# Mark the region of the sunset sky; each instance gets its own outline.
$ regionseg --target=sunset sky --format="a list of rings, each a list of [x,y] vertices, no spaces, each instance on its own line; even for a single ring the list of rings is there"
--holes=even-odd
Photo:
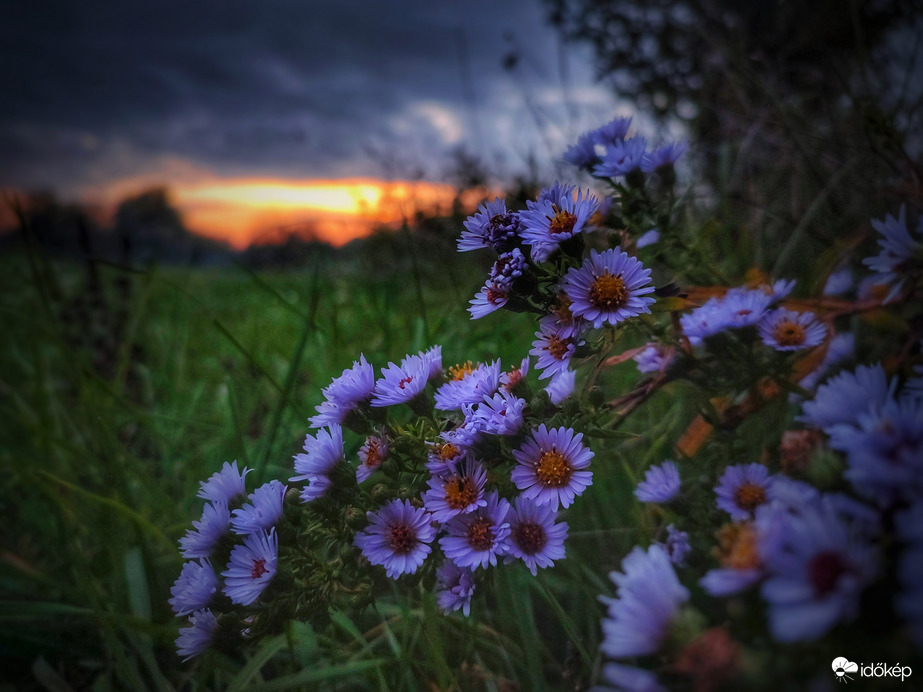
[[[531,156],[552,176],[567,144],[579,133],[626,112],[605,85],[598,85],[587,50],[565,45],[545,22],[546,6],[539,0],[425,2],[420,0],[313,2],[291,0],[267,2],[150,0],[139,2],[37,0],[5,9],[0,40],[0,188],[52,188],[64,199],[110,203],[152,185],[166,184],[190,228],[242,245],[272,229],[313,219],[332,242],[346,242],[370,221],[394,215],[380,210],[380,201],[402,189],[408,200],[444,205],[452,198],[447,176],[453,150],[461,146],[483,158],[499,177],[524,170]],[[511,71],[502,67],[507,55],[519,58]],[[417,179],[413,186],[394,183]]]

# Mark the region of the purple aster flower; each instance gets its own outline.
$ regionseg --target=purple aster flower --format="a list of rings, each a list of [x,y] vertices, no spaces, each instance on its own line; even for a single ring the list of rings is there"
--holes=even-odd
[[[855,424],[839,424],[828,429],[830,447],[846,454],[848,467],[844,474],[859,494],[872,499],[882,506],[889,506],[900,501],[913,502],[923,500],[923,398],[905,397],[900,399],[888,398],[884,403],[859,414]]]
[[[427,374],[428,382],[443,377],[442,352],[442,346],[437,344],[426,351],[420,351],[418,354],[422,361],[423,369]]]
[[[470,314],[472,320],[481,318],[503,307],[508,301],[510,288],[508,285],[498,284],[492,280],[489,280],[479,291],[472,300],[469,301],[470,305],[467,309]]]
[[[667,537],[662,546],[669,556],[671,561],[674,565],[681,566],[685,566],[685,559],[691,551],[691,546],[689,542],[689,537],[687,532],[676,529],[674,525],[670,524],[667,528]]]
[[[650,269],[645,268],[641,262],[616,247],[601,253],[591,249],[590,256],[580,268],[573,268],[568,271],[562,285],[571,301],[570,309],[573,314],[586,319],[599,329],[604,323],[614,324],[637,315],[650,312],[649,307],[655,300],[644,296],[655,291],[650,279]]]
[[[892,286],[883,303],[891,302],[901,291],[907,274],[923,254],[923,241],[912,238],[906,223],[906,208],[902,205],[898,218],[888,215],[882,220],[871,220],[872,226],[881,236],[878,241],[881,251],[878,256],[864,259],[863,263],[881,275],[877,281],[879,285]],[[917,226],[917,235],[923,235],[923,216]]]
[[[544,325],[552,329],[563,338],[568,337],[577,338],[588,326],[587,322],[581,317],[575,316],[571,310],[571,299],[559,285],[555,304],[550,309],[548,315],[540,319],[540,326]]]
[[[772,480],[771,501],[791,511],[797,511],[802,507],[813,504],[821,499],[821,494],[815,487],[807,483],[793,479],[783,475],[775,475]]]
[[[601,161],[593,169],[594,176],[613,178],[627,175],[636,170],[640,170],[645,159],[647,142],[643,136],[635,136],[625,140],[616,142],[608,148]]]
[[[447,614],[461,609],[466,617],[470,614],[470,606],[475,587],[473,572],[467,568],[460,568],[450,560],[446,560],[436,571],[437,580],[435,596],[442,612]]]
[[[575,387],[575,382],[576,372],[572,370],[567,369],[557,373],[545,388],[552,404],[559,406],[568,398],[572,395]]]
[[[756,325],[762,318],[769,306],[774,300],[774,294],[772,290],[768,292],[760,289],[750,290],[735,288],[728,291],[722,300],[722,304],[728,318],[728,328],[739,328]]]
[[[815,318],[814,314],[810,312],[804,312],[800,313],[783,308],[779,308],[766,313],[758,324],[758,330],[763,343],[779,351],[791,351],[814,347],[820,345],[826,336],[827,330],[826,326]]]
[[[688,149],[688,145],[685,141],[681,141],[668,144],[647,154],[644,155],[641,164],[642,170],[647,173],[652,173],[662,168],[672,168],[679,159]]]
[[[798,419],[829,433],[833,426],[841,424],[855,424],[860,414],[883,403],[891,397],[893,384],[889,385],[881,364],[876,364],[871,366],[860,366],[853,372],[843,372],[831,378],[825,383],[819,386],[812,401],[806,401],[802,406],[803,414]]]
[[[192,613],[188,619],[190,626],[181,628],[176,643],[178,655],[183,657],[183,662],[187,661],[203,652],[211,644],[218,626],[218,622],[216,617],[208,608]]]
[[[799,386],[807,390],[813,390],[830,369],[841,362],[853,358],[855,351],[855,336],[849,332],[845,332],[836,335],[831,339],[822,363],[799,382]]]
[[[530,359],[527,355],[517,367],[513,367],[509,372],[505,372],[500,375],[500,389],[507,392],[512,392],[516,387],[525,377],[528,373],[530,364]]]
[[[407,355],[398,366],[390,361],[387,367],[381,369],[382,378],[376,381],[374,393],[371,403],[372,407],[382,407],[409,402],[423,391],[429,379],[430,371],[429,364],[419,355]]]
[[[493,491],[486,496],[487,503],[473,512],[456,515],[445,527],[448,534],[439,540],[443,553],[459,567],[475,569],[489,565],[496,565],[498,556],[505,555],[509,549],[509,523],[506,518],[511,506],[508,501],[498,497],[497,491]]]
[[[363,482],[375,472],[387,458],[389,449],[389,443],[387,435],[383,433],[379,436],[368,436],[358,452],[360,463],[356,471],[357,483]]]
[[[797,283],[797,280],[789,280],[781,279],[774,282],[771,286],[762,285],[758,288],[770,296],[770,302],[775,303],[787,297],[793,290]]]
[[[582,444],[583,433],[575,433],[573,429],[562,427],[548,430],[544,423],[533,431],[520,448],[512,453],[518,464],[511,473],[512,482],[522,491],[523,497],[534,500],[536,504],[549,505],[555,510],[560,506],[567,508],[592,482],[592,472],[587,470],[594,453]]]
[[[564,153],[563,158],[566,162],[579,168],[589,170],[595,165],[598,160],[598,156],[595,149],[596,144],[594,133],[590,132],[579,136],[576,144],[570,146]]]
[[[626,139],[631,123],[632,117],[618,117],[590,133],[595,143],[605,146],[609,146],[620,143]]]
[[[602,667],[602,675],[608,682],[614,685],[617,692],[667,692],[666,688],[660,684],[655,674],[645,669],[609,662]]]
[[[494,435],[513,435],[517,433],[522,425],[524,409],[526,405],[525,400],[505,392],[501,392],[490,396],[484,396],[483,400],[475,407],[468,405],[463,406],[466,417],[466,424],[479,432]]]
[[[772,499],[771,491],[773,479],[768,470],[764,465],[757,463],[730,466],[726,468],[715,490],[717,497],[717,506],[729,513],[732,519],[741,520],[750,518],[756,508]]]
[[[568,526],[567,522],[555,523],[556,512],[551,505],[538,505],[524,496],[518,496],[508,518],[510,523],[509,554],[524,561],[533,576],[537,576],[537,569],[551,567],[555,560],[561,560],[565,558],[564,542],[568,533]]]
[[[234,511],[231,520],[231,525],[234,532],[240,535],[247,535],[260,531],[266,531],[275,525],[282,516],[283,510],[283,500],[287,487],[277,480],[272,480],[256,489],[249,497],[249,502]]]
[[[622,562],[622,572],[611,572],[610,577],[617,586],[617,598],[599,597],[607,606],[607,615],[602,621],[603,641],[599,649],[612,658],[640,656],[656,653],[666,638],[680,608],[689,598],[689,591],[679,583],[669,557],[661,546],[654,544],[646,551],[636,546]]]
[[[519,214],[507,210],[505,201],[495,197],[494,201],[486,201],[480,204],[476,213],[466,219],[462,233],[457,243],[459,252],[474,250],[482,248],[490,248],[500,252],[506,249],[515,241],[520,225]]]
[[[384,566],[388,578],[397,579],[401,574],[415,573],[430,553],[435,531],[431,524],[432,518],[427,511],[413,507],[409,501],[395,499],[384,506],[377,512],[368,512],[367,517],[370,523],[366,529],[357,533],[354,542],[371,564]]]
[[[432,477],[428,480],[429,489],[423,496],[424,508],[431,513],[434,520],[443,523],[447,522],[458,514],[469,513],[487,504],[484,494],[484,489],[487,479],[487,474],[481,463],[469,458],[456,472]]]
[[[668,460],[657,466],[653,466],[648,469],[645,476],[645,480],[639,483],[634,493],[641,502],[650,503],[667,503],[674,499],[680,490],[680,477],[678,468],[673,461]]]
[[[635,246],[639,249],[658,243],[661,235],[657,229],[650,229],[635,240]]]
[[[467,430],[463,428],[456,430],[443,432],[440,439],[430,445],[428,456],[427,469],[434,475],[440,475],[454,472],[462,460],[466,458],[468,450],[475,440],[469,435]]]
[[[680,317],[680,323],[683,334],[691,340],[700,340],[723,331],[729,325],[729,316],[722,302],[718,299],[713,297],[708,299],[705,303],[691,312]]]
[[[230,512],[228,506],[222,502],[214,502],[205,504],[201,520],[191,522],[194,528],[187,531],[184,537],[179,540],[182,557],[189,559],[209,557],[217,543],[227,534],[230,521]]]
[[[844,294],[852,288],[854,281],[852,272],[848,267],[844,267],[835,271],[828,276],[823,291],[823,296],[839,296]]]
[[[192,561],[184,563],[180,575],[174,583],[170,591],[172,597],[168,601],[175,613],[181,616],[206,607],[218,589],[218,578],[213,569],[209,560],[203,559],[198,561]]]
[[[366,360],[362,353],[360,359],[354,362],[352,367],[344,370],[340,376],[332,379],[331,383],[322,390],[326,400],[316,407],[318,414],[310,419],[310,427],[317,428],[333,425],[341,425],[348,414],[360,404],[367,401],[371,398],[375,383],[374,369]]]
[[[221,470],[212,475],[207,481],[200,482],[200,489],[196,496],[209,501],[229,504],[234,500],[246,494],[245,477],[251,470],[244,466],[243,471],[238,471],[236,459],[233,464],[225,462]]]
[[[784,533],[788,514],[785,509],[777,505],[764,505],[756,508],[756,519],[725,524],[716,534],[718,545],[716,551],[721,567],[709,570],[699,582],[705,591],[713,596],[722,597],[741,592],[763,579],[766,573],[765,560],[779,545]]]
[[[498,287],[502,287],[508,289],[512,286],[515,280],[521,276],[528,265],[522,253],[517,247],[512,250],[501,254],[491,269],[488,283],[493,283]]]
[[[576,186],[556,181],[553,185],[542,189],[537,197],[537,202],[550,202],[560,209],[567,199],[572,202]]]
[[[339,425],[332,425],[327,429],[318,431],[317,436],[306,435],[303,447],[305,451],[294,456],[294,468],[297,474],[289,479],[291,482],[308,481],[308,486],[304,488],[301,496],[302,502],[308,502],[325,495],[330,486],[329,474],[337,464],[345,460],[342,431]]]
[[[481,402],[485,396],[490,396],[498,390],[500,375],[500,359],[488,364],[480,364],[475,367],[469,362],[463,365],[455,366],[449,369],[449,381],[444,384],[435,392],[435,408],[441,410],[459,410],[466,404],[473,404]]]
[[[828,504],[806,507],[802,513],[787,515],[780,545],[765,558],[770,575],[762,587],[762,595],[769,605],[768,611],[771,633],[777,641],[786,642],[815,640],[826,633],[838,622],[851,620],[858,614],[861,592],[876,577],[878,570],[878,555],[875,547],[853,529]]]
[[[268,531],[258,531],[245,537],[243,545],[236,545],[231,552],[227,570],[222,573],[225,579],[224,592],[235,604],[250,605],[257,599],[276,574],[278,553],[278,539],[274,527]]]
[[[642,373],[657,372],[664,370],[673,357],[672,350],[663,347],[657,344],[650,344],[642,351],[632,358],[637,364],[638,371]]]
[[[552,316],[546,316],[539,321],[539,330],[535,334],[536,338],[532,343],[533,347],[529,353],[537,357],[536,367],[542,372],[538,379],[549,378],[567,370],[576,347],[585,343],[572,329],[559,327]]]
[[[576,200],[570,196],[564,196],[556,203],[546,199],[527,203],[528,209],[520,213],[522,228],[520,234],[524,243],[531,246],[531,259],[535,262],[545,262],[562,242],[581,232],[599,205],[599,200],[587,190],[578,192]]]

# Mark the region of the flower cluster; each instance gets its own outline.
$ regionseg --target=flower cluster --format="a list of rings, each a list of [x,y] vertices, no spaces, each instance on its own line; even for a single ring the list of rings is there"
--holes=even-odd
[[[212,643],[219,629],[221,613],[229,611],[228,603],[246,606],[255,603],[276,575],[278,554],[278,539],[275,528],[282,515],[286,487],[276,479],[258,487],[248,496],[245,489],[245,478],[249,471],[246,467],[239,471],[236,462],[223,464],[223,468],[201,484],[199,496],[208,500],[201,517],[179,542],[183,558],[193,558],[184,564],[180,575],[171,589],[170,605],[177,615],[188,616],[189,627],[181,629],[177,642],[178,652],[187,659],[199,654]],[[212,564],[226,564],[227,568],[218,575]]]
[[[917,330],[896,353],[881,347],[874,364],[850,317],[895,304],[917,325],[923,246],[908,230],[905,211],[873,223],[882,251],[864,262],[887,293],[847,301],[857,265],[840,267],[811,295],[793,296],[797,283],[752,272],[732,286],[697,286],[677,265],[647,266],[642,259],[678,248],[692,257],[670,193],[662,203],[654,198],[675,183],[674,165],[686,149],[682,142],[651,150],[645,137],[630,133],[631,119],[620,118],[580,137],[563,158],[609,185],[615,200],[557,181],[516,210],[501,199],[486,201],[465,221],[457,250],[491,252],[492,269],[467,309],[474,320],[501,310],[534,314],[534,339],[528,355],[507,371],[498,359],[447,365],[438,345],[375,369],[363,355],[326,387],[287,486],[272,480],[246,495],[244,471],[229,464],[202,485],[203,515],[179,542],[185,564],[169,600],[176,614],[190,619],[176,643],[182,657],[195,656],[225,634],[247,639],[281,612],[291,617],[322,618],[333,603],[362,609],[390,587],[425,590],[444,613],[469,615],[485,574],[518,563],[534,577],[565,558],[570,527],[564,516],[602,477],[624,489],[628,510],[639,517],[628,546],[613,541],[615,596],[602,595],[602,679],[621,689],[661,689],[664,680],[703,690],[737,676],[747,643],[737,628],[705,627],[705,613],[720,612],[720,598],[747,598],[747,609],[734,602],[721,623],[745,611],[760,643],[771,637],[779,646],[818,640],[863,617],[863,599],[879,585],[897,585],[889,607],[913,640],[923,647],[923,596],[916,576],[923,564],[923,345]],[[618,429],[633,411],[661,393],[674,397],[669,413],[623,436]],[[752,415],[769,409],[776,427],[753,424]],[[606,373],[626,362],[633,365],[618,378]]]

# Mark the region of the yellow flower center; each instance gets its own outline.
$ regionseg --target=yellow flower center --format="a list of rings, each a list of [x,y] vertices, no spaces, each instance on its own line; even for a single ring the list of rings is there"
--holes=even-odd
[[[474,371],[475,367],[471,361],[467,361],[463,364],[456,364],[448,369],[449,379],[458,381],[463,379]],[[490,300],[489,295],[487,300]]]
[[[449,461],[453,459],[458,455],[460,451],[457,446],[451,443],[445,443],[445,444],[434,446],[434,454],[442,461]]]
[[[742,570],[755,568],[761,565],[756,543],[756,532],[750,523],[725,524],[716,534],[719,542],[719,546],[716,551],[723,567]]]
[[[542,452],[535,464],[536,475],[543,485],[554,488],[559,488],[567,485],[573,473],[573,468],[567,457],[555,449]]]
[[[444,483],[444,494],[446,502],[451,509],[456,510],[460,510],[472,504],[477,498],[477,490],[473,478],[462,476],[454,476]]]
[[[554,217],[550,217],[549,234],[553,234],[568,233],[572,232],[577,220],[576,216],[564,210],[558,210]]]
[[[595,279],[589,289],[589,301],[594,307],[607,310],[619,309],[626,301],[628,297],[628,292],[621,275],[613,276],[607,271]]]
[[[554,335],[549,336],[547,349],[552,356],[557,360],[560,360],[564,359],[568,352],[568,347],[570,344],[570,340],[560,338]]]
[[[804,328],[800,325],[794,322],[788,320],[784,320],[775,326],[773,332],[773,336],[776,342],[781,346],[799,346],[805,343],[806,335]]]

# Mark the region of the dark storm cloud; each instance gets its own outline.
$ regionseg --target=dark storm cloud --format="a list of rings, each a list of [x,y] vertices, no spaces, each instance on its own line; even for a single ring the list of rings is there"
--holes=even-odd
[[[511,77],[499,65],[509,45],[503,37],[511,31],[540,66],[554,53],[555,36],[544,24],[541,0],[442,2],[418,0],[315,2],[282,1],[264,2],[166,0],[116,3],[109,0],[83,0],[77,3],[31,1],[11,10],[0,30],[0,184],[74,184],[73,177],[97,178],[130,174],[140,162],[170,155],[229,172],[261,171],[305,175],[369,174],[361,153],[371,143],[387,142],[409,128],[421,148],[457,143],[457,121],[464,123],[463,140],[472,139],[476,112],[490,127],[490,103],[511,87]],[[462,75],[472,75],[467,88]]]

